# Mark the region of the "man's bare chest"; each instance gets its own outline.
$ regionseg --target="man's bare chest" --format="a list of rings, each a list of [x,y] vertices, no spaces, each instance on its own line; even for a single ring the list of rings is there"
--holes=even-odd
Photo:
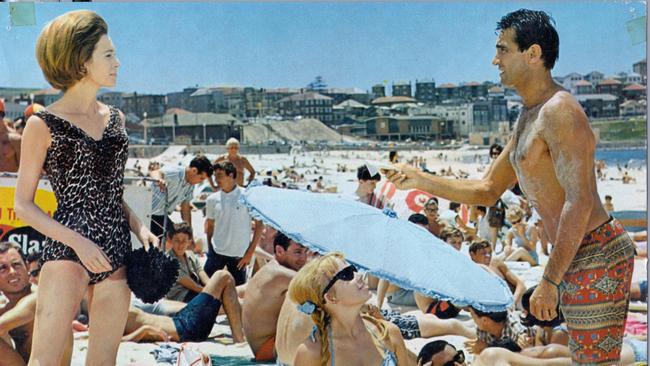
[[[541,125],[542,121],[539,120],[536,114],[519,120],[514,135],[514,146],[509,158],[516,171],[521,172],[531,169],[538,165],[540,160],[548,156],[548,149],[541,135]]]

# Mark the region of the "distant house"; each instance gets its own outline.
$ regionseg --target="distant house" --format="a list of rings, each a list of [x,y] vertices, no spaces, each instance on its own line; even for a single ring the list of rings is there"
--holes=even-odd
[[[114,106],[120,109],[124,109],[124,101],[123,97],[124,93],[118,92],[109,91],[102,93],[98,96],[98,100],[105,104]]]
[[[605,79],[598,83],[596,87],[596,93],[601,94],[610,94],[615,96],[618,98],[622,98],[622,93],[623,85],[621,81],[615,79],[609,78],[611,79]]]
[[[412,93],[411,84],[410,82],[401,81],[399,82],[393,83],[392,90],[392,96],[397,97],[412,97]]]
[[[385,141],[399,141],[408,139],[417,140],[432,140],[451,139],[456,137],[456,132],[454,128],[454,124],[446,121],[442,118],[433,116],[386,116],[382,117],[374,117],[364,121],[366,128],[364,137]]]
[[[647,65],[645,57],[644,59],[638,62],[633,64],[633,71],[638,74],[642,76],[642,81],[643,85],[646,85],[647,81]]]
[[[354,100],[358,102],[363,104],[367,104],[373,99],[372,95],[361,89],[357,88],[329,88],[320,93],[333,99],[333,105],[342,103],[347,100]]]
[[[334,120],[332,107],[333,105],[333,98],[314,92],[307,92],[292,95],[279,100],[276,104],[278,107],[280,115],[287,117],[301,117],[314,118],[326,124],[332,124]]]
[[[638,100],[644,98],[646,94],[646,87],[638,84],[631,84],[622,89],[622,94],[625,99]]]
[[[574,72],[572,72],[564,77],[562,82],[562,86],[566,89],[575,94],[576,92],[576,85],[579,81],[584,80],[583,76],[581,74]]]
[[[147,127],[152,137],[172,141],[178,139],[189,141],[194,144],[212,141],[224,143],[228,138],[233,137],[242,140],[243,123],[241,121],[229,114],[201,113],[191,113],[177,109],[172,109],[162,116],[153,118],[147,118]]]
[[[436,85],[434,80],[416,80],[416,84],[415,99],[420,102],[432,104],[437,101],[436,89]]]
[[[166,96],[164,95],[141,94],[135,93],[129,93],[122,96],[124,102],[123,107],[123,113],[132,113],[139,116],[144,116],[144,113],[147,113],[147,117],[149,118],[162,116],[166,109]]]
[[[592,84],[592,87],[595,87],[599,82],[603,80],[604,76],[604,74],[600,72],[596,71],[592,71],[584,76],[584,79]]]
[[[592,83],[586,80],[581,80],[576,83],[575,84],[576,94],[592,94],[594,89]]]
[[[45,89],[33,92],[33,98],[34,102],[42,105],[47,106],[53,103],[59,99],[64,95],[60,90],[51,88],[52,89]]]
[[[375,106],[380,106],[391,107],[397,104],[416,103],[416,101],[414,98],[401,96],[391,96],[387,97],[382,97],[374,99],[371,104]]]
[[[334,124],[340,124],[346,122],[346,118],[350,119],[351,118],[362,117],[368,109],[370,107],[352,99],[349,99],[332,107],[334,119]]]
[[[440,84],[436,89],[438,96],[438,101],[442,101],[456,99],[460,99],[460,90],[455,84],[449,83]]]
[[[486,84],[482,84],[475,81],[464,83],[459,86],[459,96],[461,99],[472,100],[477,99],[481,97],[486,97],[488,94],[488,88]]]
[[[616,117],[619,115],[619,110],[618,99],[615,95],[607,94],[581,94],[576,96],[576,97],[583,108],[587,116],[593,118]]]
[[[377,84],[372,86],[371,91],[372,99],[374,99],[387,96],[386,95],[386,89],[384,85],[382,84]]]
[[[630,100],[623,102],[620,106],[620,112],[622,116],[628,116],[645,115],[647,111],[647,103],[645,99],[640,100]]]

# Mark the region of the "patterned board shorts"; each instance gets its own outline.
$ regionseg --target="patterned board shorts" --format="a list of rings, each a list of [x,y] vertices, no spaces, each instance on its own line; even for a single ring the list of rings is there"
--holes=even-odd
[[[621,223],[615,219],[611,220],[584,236],[577,253],[561,283],[561,310],[566,320],[569,334],[569,345],[572,355],[573,364],[586,365],[611,365],[619,361],[629,301],[631,280],[634,264],[634,245]]]
[[[421,336],[419,325],[417,319],[414,315],[404,315],[394,310],[390,310],[382,309],[381,312],[385,319],[386,320],[394,324],[399,328],[403,338],[406,340],[422,337]]]

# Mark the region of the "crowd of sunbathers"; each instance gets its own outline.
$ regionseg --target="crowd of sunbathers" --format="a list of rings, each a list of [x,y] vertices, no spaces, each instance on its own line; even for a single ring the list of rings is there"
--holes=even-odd
[[[122,341],[148,342],[163,341],[200,342],[208,339],[219,314],[226,314],[234,343],[247,342],[257,361],[274,361],[281,365],[341,364],[424,365],[464,365],[472,354],[472,365],[542,365],[571,364],[566,328],[561,317],[549,322],[538,321],[528,311],[529,298],[534,288],[528,288],[508,263],[520,261],[539,266],[538,242],[542,242],[542,252],[547,255],[553,246],[540,235],[541,222],[529,208],[524,198],[511,193],[501,208],[470,207],[468,223],[460,216],[460,205],[451,202],[447,211],[442,211],[436,198],[428,199],[420,212],[412,214],[408,220],[470,257],[479,266],[505,281],[513,292],[514,306],[505,312],[487,313],[471,307],[465,308],[397,286],[387,281],[360,274],[340,253],[317,255],[285,235],[239,211],[237,168],[228,161],[215,164],[213,171],[220,189],[206,200],[207,257],[195,239],[197,235],[187,223],[169,224],[166,234],[166,251],[180,263],[178,280],[164,299],[152,304],[145,303],[133,296]],[[23,365],[29,357],[39,271],[37,252],[24,259],[19,246],[5,242],[0,244],[0,290],[8,301],[0,311],[0,353],[8,359],[0,364]],[[383,205],[374,192],[380,177],[364,165],[357,169],[358,186],[353,199],[377,206]],[[625,337],[621,365],[647,360],[645,334]],[[87,310],[82,302],[79,316],[72,325],[63,364],[69,363],[72,353],[72,332],[88,330]],[[434,338],[416,354],[407,349],[404,341],[415,338]],[[646,281],[632,285],[632,300],[648,301]],[[439,337],[449,335],[466,337],[462,348]],[[240,242],[237,248],[228,248],[223,241]],[[245,275],[250,260],[251,275]]]

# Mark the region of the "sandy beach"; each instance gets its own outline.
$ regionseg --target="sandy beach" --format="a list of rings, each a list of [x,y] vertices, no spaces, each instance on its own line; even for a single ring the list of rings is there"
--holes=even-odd
[[[246,155],[258,173],[260,181],[264,179],[267,171],[286,168],[293,165],[299,174],[304,174],[305,181],[297,184],[303,188],[322,175],[325,187],[336,187],[336,192],[344,194],[352,194],[356,187],[356,168],[365,163],[387,166],[388,152],[361,151],[295,152],[291,154]],[[462,149],[454,151],[450,150],[436,151],[399,151],[400,160],[404,162],[417,156],[426,158],[426,169],[438,172],[442,169],[452,168],[455,173],[461,170],[467,173],[470,178],[481,178],[485,165],[476,162],[468,163],[462,161],[473,161],[473,157],[477,154],[484,158],[487,150]],[[611,195],[616,210],[646,210],[646,172],[644,168],[640,170],[629,170],[629,174],[636,179],[636,183],[624,184],[619,180],[598,181],[598,190],[602,200],[605,195]],[[245,365],[253,355],[246,344],[232,345],[228,327],[224,316],[220,316],[217,320],[209,341],[196,344],[201,351],[207,354],[221,356],[219,360],[213,360],[214,365]],[[160,345],[155,344],[124,342],[120,347],[117,361],[117,365],[157,365],[151,351]],[[543,271],[543,266],[531,267],[516,263],[510,267],[530,286],[539,282]],[[73,365],[83,365],[87,348],[87,332],[75,333]],[[194,210],[192,216],[192,225],[195,231],[195,238],[204,238],[203,227],[203,215],[201,210]],[[637,260],[633,280],[647,277],[647,260]],[[422,346],[432,340],[419,338],[407,341],[407,347],[417,354]],[[458,336],[442,337],[462,349],[465,338]],[[607,168],[607,177],[616,178],[623,177],[615,166]],[[468,313],[461,312],[459,319],[471,319]],[[440,205],[441,209],[447,209],[448,201],[441,200]],[[347,167],[347,172],[337,172],[337,167]],[[548,259],[540,253],[541,263],[545,264]],[[136,159],[130,159],[127,167],[133,167]],[[177,211],[172,217],[175,221],[180,219],[180,215]],[[145,159],[139,159],[143,166],[147,165]],[[467,245],[463,245],[463,251],[467,253]],[[175,163],[174,158],[168,163]],[[414,309],[400,309],[406,311]]]

